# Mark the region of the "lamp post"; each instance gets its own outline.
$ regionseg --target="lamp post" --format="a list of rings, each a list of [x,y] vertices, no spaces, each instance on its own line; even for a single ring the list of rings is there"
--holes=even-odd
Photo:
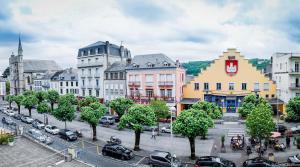
[[[276,88],[276,91],[278,91],[277,94],[277,114],[276,112],[277,120],[277,132],[279,132],[279,125],[278,127],[279,121],[279,93],[280,95],[279,91],[280,93],[280,88]]]
[[[173,120],[173,113],[176,112],[176,109],[173,105],[171,108],[170,106],[171,119],[170,123],[171,123],[170,127],[171,131],[171,150],[172,150],[173,144],[173,124],[172,126]],[[172,167],[173,163],[173,158],[172,151],[171,152],[170,150],[171,156],[171,167]]]

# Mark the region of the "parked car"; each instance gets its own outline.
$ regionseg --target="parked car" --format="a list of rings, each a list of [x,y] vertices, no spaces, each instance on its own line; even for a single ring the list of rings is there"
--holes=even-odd
[[[21,116],[21,121],[25,123],[30,124],[35,120],[33,119],[28,116]]]
[[[296,154],[296,155],[288,157],[287,161],[289,162],[287,163],[296,164],[300,164],[300,154]]]
[[[285,126],[281,124],[277,124],[275,127],[274,131],[277,131],[278,128],[278,132],[281,132],[279,133],[284,134],[287,129],[286,126]]]
[[[291,132],[294,133],[300,133],[300,125],[298,125],[296,126],[291,128]]]
[[[201,156],[203,157],[199,157],[196,161],[194,167],[213,166],[220,167],[236,167],[235,163],[231,161],[215,156]]]
[[[58,134],[60,130],[55,126],[50,125],[46,125],[45,127],[45,131],[54,135]]]
[[[53,139],[51,137],[44,135],[41,131],[34,129],[29,129],[28,132],[29,135],[33,138],[48,145],[53,143]]]
[[[63,139],[67,140],[68,141],[76,141],[77,140],[77,136],[73,131],[66,129],[61,129],[58,134],[59,134],[59,136]]]
[[[134,156],[133,152],[127,148],[121,145],[113,143],[108,144],[104,145],[103,149],[102,150],[102,155],[106,156],[110,156],[116,158],[124,160],[128,160],[133,158]]]
[[[36,119],[32,122],[32,126],[35,128],[40,129],[44,129],[45,125],[43,122],[37,119]]]
[[[17,114],[14,114],[13,118],[15,118],[17,120],[21,120],[21,116],[23,115],[19,114],[15,113]]]
[[[115,123],[115,121],[113,117],[111,116],[104,116],[100,119],[99,123],[102,124],[111,124],[111,125]]]
[[[250,159],[246,160],[243,164],[243,167],[259,167],[257,166],[262,167],[280,167],[276,162],[272,161],[262,158],[256,157],[258,158]]]
[[[11,110],[5,110],[4,113],[9,116],[11,116],[11,117],[15,115],[15,113]]]
[[[118,115],[114,115],[112,116],[115,121],[115,122],[119,122],[120,121],[120,117]]]
[[[15,127],[16,123],[14,122],[13,122],[11,118],[7,117],[3,117],[2,119],[2,123],[8,125],[14,125]]]
[[[161,132],[166,133],[171,133],[171,130],[170,126],[165,126],[167,127],[162,127],[161,130]]]
[[[159,130],[157,128],[157,126],[150,126],[144,125],[143,127],[143,131],[152,131],[154,129],[155,131]]]
[[[181,167],[182,165],[181,161],[174,157],[173,158],[169,152],[161,151],[155,150],[157,151],[152,152],[149,157],[149,164],[153,166],[168,167]],[[172,161],[172,165],[171,163]]]

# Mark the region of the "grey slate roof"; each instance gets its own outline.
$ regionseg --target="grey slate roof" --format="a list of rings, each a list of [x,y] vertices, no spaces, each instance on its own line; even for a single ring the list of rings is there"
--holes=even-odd
[[[121,71],[125,71],[126,66],[126,62],[116,61],[118,62],[114,62],[110,67],[105,70],[105,72],[110,72]]]
[[[78,76],[77,69],[69,68],[64,70],[54,73],[56,74],[52,77],[52,80],[65,81],[78,81]]]
[[[131,64],[126,67],[126,69],[130,70],[133,69],[142,69],[159,68],[176,68],[176,63],[171,59],[165,55],[160,53],[158,54],[154,54],[138,55],[134,56],[134,57]],[[153,67],[150,67],[147,65],[152,64],[153,64]],[[170,64],[166,66],[165,63]]]
[[[30,60],[26,59],[22,62],[24,62],[24,72],[41,72],[52,71],[56,71],[61,70],[61,68],[55,61],[51,60]]]

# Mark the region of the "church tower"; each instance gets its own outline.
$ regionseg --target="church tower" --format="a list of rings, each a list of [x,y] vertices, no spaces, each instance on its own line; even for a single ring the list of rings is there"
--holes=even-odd
[[[20,36],[19,35],[18,53],[18,55],[14,55],[14,53],[13,52],[9,59],[10,75],[10,94],[12,95],[16,95],[21,93],[25,90],[24,73],[23,54],[22,44]]]

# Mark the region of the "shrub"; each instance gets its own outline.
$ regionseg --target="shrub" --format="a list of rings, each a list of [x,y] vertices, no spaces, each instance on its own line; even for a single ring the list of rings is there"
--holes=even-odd
[[[10,134],[0,134],[0,144],[8,144],[6,143],[14,141],[14,136]]]

